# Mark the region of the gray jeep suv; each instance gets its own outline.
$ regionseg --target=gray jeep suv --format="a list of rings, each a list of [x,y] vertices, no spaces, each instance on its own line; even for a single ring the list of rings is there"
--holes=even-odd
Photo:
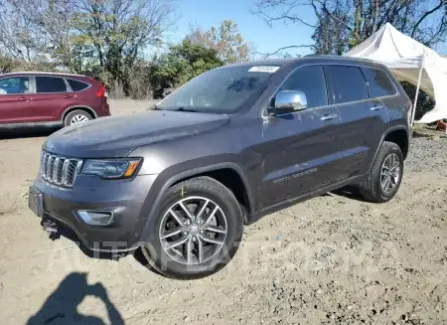
[[[236,251],[242,238],[243,227],[270,213],[302,200],[349,185],[356,186],[367,201],[386,202],[396,194],[402,179],[403,165],[409,146],[409,117],[411,113],[411,102],[399,84],[384,66],[368,61],[338,57],[311,56],[298,59],[276,60],[230,65],[209,71],[193,79],[162,100],[154,110],[128,116],[110,117],[64,128],[50,136],[42,148],[40,172],[29,192],[29,207],[40,217],[45,228],[52,231],[67,227],[74,231],[81,243],[91,251],[127,253],[140,248],[150,265],[166,276],[178,278],[198,278],[215,272],[229,261]]]

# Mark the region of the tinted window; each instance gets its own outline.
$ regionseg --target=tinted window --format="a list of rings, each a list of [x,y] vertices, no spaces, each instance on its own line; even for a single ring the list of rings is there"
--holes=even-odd
[[[52,77],[45,77],[37,76],[36,79],[36,85],[37,93],[45,93],[62,92],[66,92],[66,85],[63,79],[62,78]]]
[[[72,90],[75,91],[80,91],[85,89],[90,86],[89,85],[85,83],[79,81],[68,79],[67,78],[68,83],[69,83]]]
[[[360,68],[356,67],[346,66],[330,66],[329,69],[331,72],[331,78],[333,86],[334,92],[334,97],[335,103],[342,103],[361,100],[366,99],[369,97],[365,79],[364,78]]]
[[[271,67],[245,66],[230,67],[211,70],[191,80],[176,90],[159,103],[158,109],[177,110],[186,110],[198,112],[221,113],[230,113],[236,111],[241,107],[250,99],[259,96],[265,87],[269,79],[279,67]]]
[[[0,95],[13,94],[21,94],[28,93],[29,91],[29,78],[25,77],[10,77],[12,78],[8,78],[2,79],[0,81]]]
[[[302,91],[306,95],[308,104],[308,108],[323,106],[328,104],[326,81],[324,71],[321,66],[312,66],[300,68],[293,73],[284,83],[279,90],[295,90]]]
[[[364,73],[367,81],[368,81],[371,94],[371,97],[379,97],[391,95],[395,94],[396,92],[389,78],[383,71],[375,69],[371,69],[363,68]]]

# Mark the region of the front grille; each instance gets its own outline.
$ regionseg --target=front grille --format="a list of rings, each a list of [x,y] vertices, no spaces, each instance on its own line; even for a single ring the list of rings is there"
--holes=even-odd
[[[48,182],[56,185],[68,187],[72,187],[74,183],[82,165],[82,160],[78,159],[71,158],[67,158],[56,155],[43,151],[42,151],[41,155],[40,174],[43,179]]]

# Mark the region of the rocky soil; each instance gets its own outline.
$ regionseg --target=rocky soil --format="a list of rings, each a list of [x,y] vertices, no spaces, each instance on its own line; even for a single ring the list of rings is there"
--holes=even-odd
[[[46,138],[44,134],[12,135],[0,141],[0,318],[2,324],[25,324],[34,315],[35,324],[213,324],[447,324],[447,167],[447,138],[414,138],[406,166],[404,181],[397,197],[389,203],[379,205],[360,202],[355,196],[338,193],[319,197],[266,217],[246,229],[243,244],[233,261],[219,273],[201,280],[181,281],[166,279],[148,270],[131,255],[117,261],[92,259],[84,255],[73,242],[66,239],[51,241],[39,226],[39,220],[27,209],[27,190],[37,171],[40,146]],[[127,103],[113,102],[113,114],[128,114],[146,107],[146,103]]]

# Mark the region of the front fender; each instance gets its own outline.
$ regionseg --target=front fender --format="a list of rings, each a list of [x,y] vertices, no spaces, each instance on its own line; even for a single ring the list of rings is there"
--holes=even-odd
[[[140,217],[145,219],[145,225],[141,233],[140,241],[143,242],[147,241],[151,229],[154,225],[156,221],[156,217],[164,194],[172,185],[182,180],[202,175],[208,172],[224,169],[231,169],[236,172],[240,176],[245,187],[248,198],[251,212],[253,209],[253,193],[244,171],[242,167],[233,161],[218,162],[210,164],[203,164],[197,168],[197,162],[193,161],[190,161],[183,164],[171,167],[159,174],[149,192],[143,205]],[[196,167],[191,167],[194,163]]]

